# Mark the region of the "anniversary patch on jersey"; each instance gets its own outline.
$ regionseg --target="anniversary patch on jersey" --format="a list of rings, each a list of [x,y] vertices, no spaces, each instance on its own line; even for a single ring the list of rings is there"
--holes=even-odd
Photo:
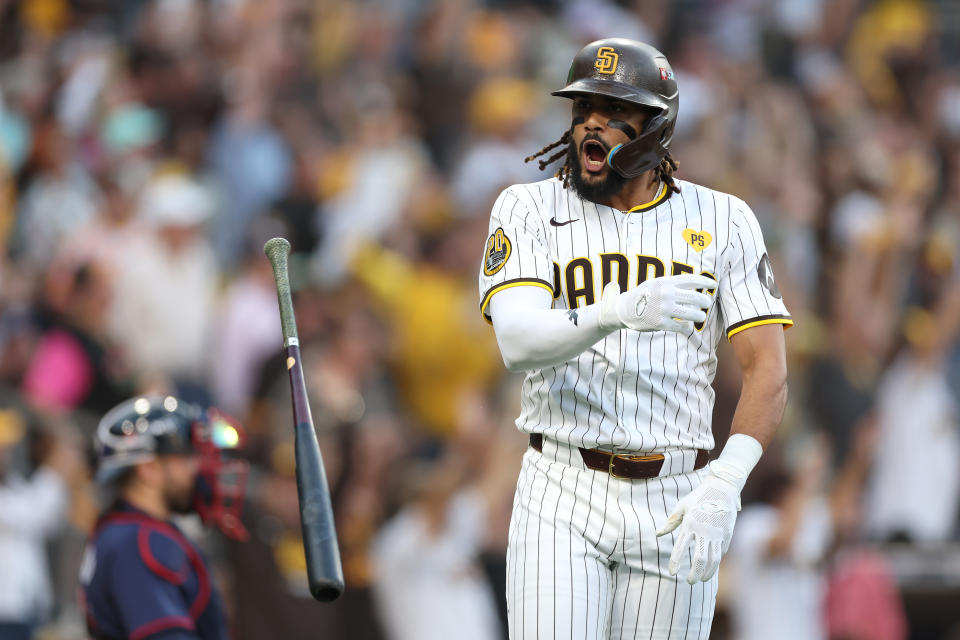
[[[687,243],[698,253],[711,244],[712,240],[712,235],[705,231],[687,228],[682,231],[682,236]]]
[[[777,286],[774,277],[771,263],[767,253],[764,253],[759,262],[757,269],[758,277],[761,283],[769,292],[773,296],[778,299],[782,299],[782,295]]]
[[[497,273],[506,263],[510,256],[512,249],[512,245],[502,228],[497,228],[495,232],[488,238],[485,251],[483,268],[485,276],[491,276]]]

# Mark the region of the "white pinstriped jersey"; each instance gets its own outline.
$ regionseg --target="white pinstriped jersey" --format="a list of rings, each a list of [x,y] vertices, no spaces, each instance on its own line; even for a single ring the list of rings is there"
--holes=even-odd
[[[653,201],[625,212],[585,200],[553,177],[540,182],[512,186],[503,191],[491,210],[490,233],[479,278],[482,312],[488,319],[490,297],[510,286],[541,286],[553,292],[553,309],[573,309],[597,302],[604,285],[616,278],[622,291],[650,277],[688,273],[704,274],[719,281],[704,323],[683,332],[618,330],[564,364],[527,372],[522,389],[522,410],[516,424],[521,431],[544,434],[575,446],[637,452],[657,452],[680,448],[713,449],[711,423],[714,395],[711,384],[716,371],[716,350],[720,337],[762,324],[793,324],[775,282],[757,219],[741,199],[678,179],[679,195],[662,187]]]

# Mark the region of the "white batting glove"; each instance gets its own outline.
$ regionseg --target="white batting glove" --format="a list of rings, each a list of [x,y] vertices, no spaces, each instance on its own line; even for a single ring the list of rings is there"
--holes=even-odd
[[[762,448],[757,440],[744,434],[734,434],[730,438],[719,458],[709,464],[708,473],[699,486],[678,502],[662,528],[656,532],[659,537],[679,528],[679,532],[670,558],[668,569],[670,574],[675,576],[688,549],[693,545],[693,553],[690,570],[685,580],[690,584],[710,580],[717,571],[722,556],[729,548],[740,504],[740,494],[749,474],[762,454]]]
[[[707,316],[704,309],[709,307],[712,300],[710,296],[695,290],[700,289],[714,289],[717,285],[716,281],[705,276],[689,274],[650,279],[625,292],[620,292],[617,282],[610,282],[604,287],[601,297],[599,315],[599,324],[603,329],[614,330],[628,328],[640,331],[683,331],[689,328],[691,322],[703,322]]]

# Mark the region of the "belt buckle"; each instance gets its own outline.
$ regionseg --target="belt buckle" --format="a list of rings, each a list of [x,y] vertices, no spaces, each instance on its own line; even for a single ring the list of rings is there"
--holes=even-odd
[[[621,476],[614,471],[614,464],[616,459],[621,456],[615,454],[611,454],[608,465],[608,474],[614,478],[623,479],[630,479],[625,476]]]

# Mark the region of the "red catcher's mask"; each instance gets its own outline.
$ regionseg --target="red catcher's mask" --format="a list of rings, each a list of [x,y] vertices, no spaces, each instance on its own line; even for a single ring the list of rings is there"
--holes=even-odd
[[[194,507],[205,525],[214,525],[230,538],[242,541],[250,536],[240,520],[249,470],[247,461],[223,458],[223,450],[235,450],[243,446],[246,438],[244,430],[238,422],[215,409],[208,409],[205,421],[194,421],[192,434],[193,446],[199,457],[199,466],[194,497]]]

